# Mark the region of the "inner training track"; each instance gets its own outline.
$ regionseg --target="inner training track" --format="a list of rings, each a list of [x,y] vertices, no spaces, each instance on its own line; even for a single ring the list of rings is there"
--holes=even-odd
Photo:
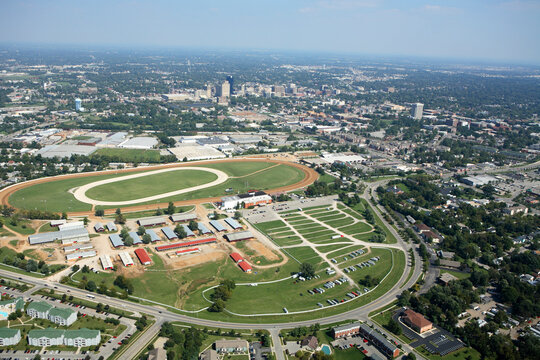
[[[295,162],[273,159],[264,159],[253,157],[247,157],[243,158],[239,158],[219,160],[201,161],[197,161],[186,163],[174,163],[144,167],[116,170],[101,171],[75,174],[60,175],[52,177],[41,178],[12,185],[0,190],[0,204],[10,206],[9,197],[18,190],[42,183],[72,178],[87,177],[99,175],[116,174],[165,169],[169,168],[186,167],[197,165],[215,164],[226,162],[250,162],[255,161],[266,162],[291,166],[301,170],[304,174],[304,178],[297,183],[272,189],[266,190],[267,193],[272,194],[281,193],[298,189],[308,186],[318,179],[319,175],[316,171],[308,167]],[[150,204],[129,206],[120,208],[124,212],[130,212],[159,209],[167,207],[167,203],[156,203]],[[175,206],[181,206],[199,204],[220,201],[220,197],[207,198],[188,200],[174,202]],[[70,212],[69,216],[85,216],[94,215],[93,211]],[[105,214],[113,214],[116,210],[112,208],[110,209],[105,209]]]

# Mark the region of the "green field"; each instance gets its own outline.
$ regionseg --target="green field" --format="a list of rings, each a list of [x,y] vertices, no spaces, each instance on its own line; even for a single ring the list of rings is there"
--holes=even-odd
[[[231,178],[221,184],[204,189],[144,203],[145,204],[159,203],[222,196],[229,194],[246,192],[251,189],[257,189],[264,190],[293,184],[303,179],[304,175],[301,170],[288,165],[257,161],[245,161],[240,162],[227,162],[205,165],[203,166],[221,170],[228,174]],[[10,196],[9,201],[11,205],[17,208],[35,209],[59,212],[66,211],[70,212],[91,210],[91,205],[77,201],[68,190],[93,182],[127,175],[124,173],[110,173],[110,174],[66,179],[59,178],[55,181],[39,184],[19,190]],[[132,197],[143,197],[163,191],[167,192],[176,190],[180,187],[173,180],[175,172],[171,172],[167,177],[169,186],[159,185],[160,191],[154,190],[155,183],[147,180],[156,178],[153,176],[130,180],[139,194],[128,195]],[[118,190],[118,184],[126,185],[126,182],[109,184]],[[102,186],[91,190],[97,191],[101,190]],[[94,194],[105,198],[103,193]],[[231,188],[230,193],[224,190]]]
[[[159,162],[161,157],[159,150],[130,149],[112,148],[101,148],[96,151],[92,156],[98,155],[113,158],[114,161],[119,162],[146,163],[155,163]]]
[[[89,198],[104,201],[124,201],[131,200],[143,197],[157,195],[168,192],[187,188],[203,184],[209,183],[217,179],[217,175],[206,171],[194,170],[180,170],[176,171],[170,171],[142,177],[105,184],[90,189],[85,193]]]

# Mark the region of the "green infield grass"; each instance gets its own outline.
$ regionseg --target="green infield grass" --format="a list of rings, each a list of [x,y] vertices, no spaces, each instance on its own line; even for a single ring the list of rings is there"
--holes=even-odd
[[[92,156],[98,155],[103,156],[109,157],[116,162],[146,163],[156,163],[160,161],[161,157],[159,150],[130,149],[112,148],[101,148],[91,155]]]

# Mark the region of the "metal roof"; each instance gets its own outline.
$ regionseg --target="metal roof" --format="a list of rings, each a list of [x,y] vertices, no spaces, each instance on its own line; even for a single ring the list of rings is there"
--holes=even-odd
[[[116,248],[117,247],[123,246],[125,245],[123,241],[119,235],[117,234],[111,234],[110,236],[109,234],[109,239],[114,247]]]
[[[144,248],[139,248],[135,250],[135,253],[141,263],[144,265],[151,263],[151,260],[148,254]]]
[[[103,268],[105,269],[112,268],[113,266],[112,262],[109,256],[110,255],[103,255],[99,257]]]
[[[153,216],[151,217],[147,217],[139,219],[138,220],[139,225],[144,226],[152,226],[156,225],[165,224],[166,223],[166,219],[162,216]]]
[[[161,229],[161,230],[169,240],[172,239],[177,239],[178,237],[174,231],[168,227],[165,227]]]
[[[242,228],[242,224],[241,226],[234,218],[227,218],[226,217],[225,222],[234,229],[237,229]]]
[[[210,224],[218,231],[224,231],[227,229],[217,220],[210,220]]]
[[[133,265],[134,263],[131,256],[130,256],[128,252],[120,252],[119,254],[120,258],[124,265],[124,266]]]
[[[79,244],[66,247],[64,249],[65,252],[71,252],[79,250],[93,249],[93,245],[90,243],[86,243],[84,244]]]
[[[150,229],[148,230],[146,230],[146,235],[147,233],[150,237],[152,242],[159,241],[162,239],[159,236],[154,230]]]
[[[94,225],[94,229],[97,231],[100,230],[104,230],[104,227],[102,223],[98,222]]]
[[[63,240],[86,236],[88,238],[88,231],[82,227],[77,229],[73,229],[57,231],[42,233],[28,236],[28,240],[31,245],[44,243],[51,242],[58,240]]]
[[[199,222],[198,225],[198,227],[200,234],[207,234],[212,232],[211,230],[206,227],[203,223]]]
[[[112,222],[108,222],[106,226],[107,227],[109,231],[115,231],[117,230],[117,226],[111,221]]]
[[[129,235],[132,239],[133,240],[133,244],[141,244],[142,242],[142,241],[139,235],[135,231],[131,231],[130,230]]]
[[[91,251],[86,251],[76,252],[69,254],[65,255],[67,260],[71,260],[81,258],[85,258],[95,256],[97,255],[97,252],[94,250],[89,250]]]
[[[197,219],[197,215],[194,213],[178,213],[170,216],[171,220],[174,222],[188,221]]]
[[[182,225],[182,226],[184,229],[188,237],[189,236],[195,236],[194,232],[186,225]]]
[[[241,231],[243,232],[232,233],[225,235],[228,241],[237,241],[252,238],[255,236],[249,231]]]

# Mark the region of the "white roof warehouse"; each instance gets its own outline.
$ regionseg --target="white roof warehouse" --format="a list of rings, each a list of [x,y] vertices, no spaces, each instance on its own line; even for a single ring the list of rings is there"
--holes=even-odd
[[[61,230],[59,231],[43,233],[28,236],[28,240],[30,245],[35,245],[45,243],[53,242],[57,240],[66,241],[71,239],[71,242],[84,241],[89,241],[89,235],[87,230],[83,228],[79,228],[77,229]]]

